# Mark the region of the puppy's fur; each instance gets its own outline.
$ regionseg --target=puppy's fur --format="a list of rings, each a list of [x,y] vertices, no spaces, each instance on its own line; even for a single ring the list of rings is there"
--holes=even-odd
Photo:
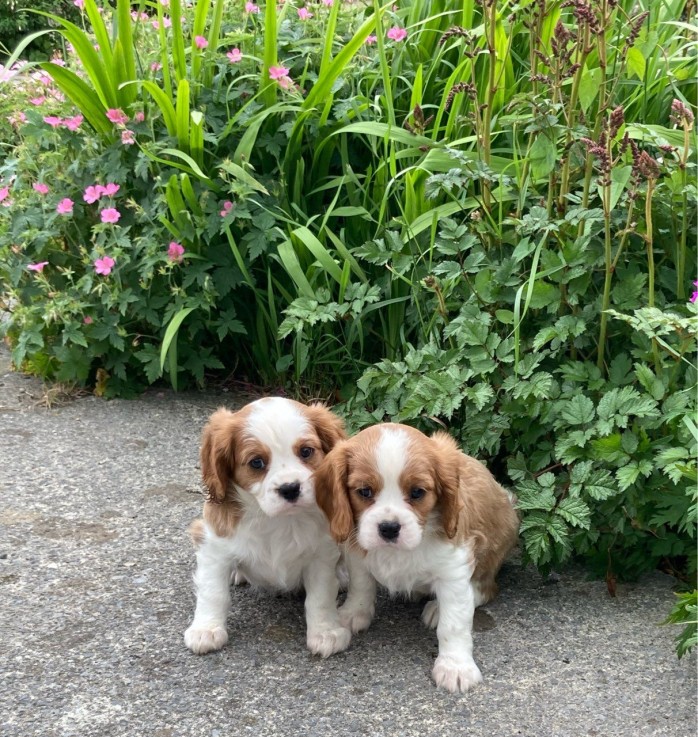
[[[266,398],[251,403],[235,413],[222,408],[213,414],[204,430],[201,451],[202,476],[209,493],[204,505],[203,518],[192,523],[191,534],[197,548],[197,569],[195,575],[197,598],[194,620],[184,635],[186,647],[199,654],[219,649],[227,642],[226,620],[230,602],[229,587],[231,578],[274,590],[289,591],[304,587],[308,649],[324,658],[349,646],[351,631],[340,624],[336,606],[338,583],[335,571],[340,552],[329,532],[327,521],[315,503],[313,473],[333,446],[345,436],[342,421],[322,406],[307,406],[284,398]]]
[[[474,608],[496,596],[495,577],[504,559],[517,540],[518,519],[510,496],[495,480],[483,464],[461,452],[451,437],[441,432],[430,438],[410,427],[397,424],[382,424],[366,429],[349,440],[338,443],[318,468],[315,478],[317,501],[329,519],[332,534],[338,542],[347,542],[345,549],[351,579],[347,599],[339,611],[342,621],[355,632],[368,627],[374,612],[376,580],[391,592],[435,595],[435,599],[427,604],[422,617],[426,624],[437,629],[439,653],[432,672],[436,684],[452,691],[464,691],[483,679],[472,657],[472,623]]]

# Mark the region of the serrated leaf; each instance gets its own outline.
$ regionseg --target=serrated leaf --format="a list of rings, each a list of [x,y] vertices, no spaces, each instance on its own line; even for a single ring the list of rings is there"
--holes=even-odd
[[[555,511],[559,515],[567,522],[574,526],[589,530],[591,514],[589,507],[581,498],[567,497],[558,504]]]
[[[547,520],[546,529],[554,540],[565,548],[569,548],[569,531],[568,527],[560,516],[554,515]]]
[[[618,494],[620,490],[608,470],[598,470],[593,472],[584,485],[584,491],[592,498],[599,501],[603,501]]]
[[[591,399],[582,394],[577,394],[561,406],[561,416],[569,425],[585,425],[590,423],[594,420],[595,414],[594,404]]]
[[[527,553],[535,565],[540,565],[547,562],[550,559],[551,547],[549,535],[545,527],[541,526],[537,526],[524,532],[523,535],[524,545]]]
[[[584,461],[582,462],[575,463],[571,470],[570,475],[571,482],[577,484],[583,484],[589,477],[591,473],[593,465],[593,461]]]
[[[640,474],[640,471],[636,463],[629,463],[616,471],[616,479],[617,479],[620,491],[624,491],[635,483]]]

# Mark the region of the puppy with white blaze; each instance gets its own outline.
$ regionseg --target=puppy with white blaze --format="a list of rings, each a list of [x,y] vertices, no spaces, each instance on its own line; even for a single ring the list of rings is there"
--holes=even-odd
[[[437,685],[453,692],[464,691],[483,679],[472,655],[472,626],[474,609],[496,596],[495,577],[505,557],[517,542],[518,518],[510,495],[499,485],[483,464],[460,451],[452,437],[440,431],[430,438],[407,425],[383,424],[366,429],[347,441],[339,442],[323,461],[315,475],[317,502],[329,519],[331,532],[337,541],[344,544],[350,579],[347,599],[339,610],[341,621],[355,633],[368,627],[374,614],[376,581],[393,593],[434,595],[424,608],[422,619],[427,626],[436,628],[439,650],[432,674]]]
[[[337,610],[338,581],[335,573],[340,551],[330,534],[327,520],[315,502],[313,474],[327,453],[345,435],[342,421],[321,405],[306,406],[284,398],[264,398],[251,403],[235,413],[223,408],[212,414],[202,434],[201,468],[208,495],[201,519],[194,521],[190,530],[196,547],[197,567],[195,575],[197,598],[194,620],[184,634],[185,645],[198,655],[222,648],[228,640],[226,621],[230,605],[230,578],[273,590],[288,591],[304,588],[308,649],[324,657],[348,648],[352,631],[340,623]]]

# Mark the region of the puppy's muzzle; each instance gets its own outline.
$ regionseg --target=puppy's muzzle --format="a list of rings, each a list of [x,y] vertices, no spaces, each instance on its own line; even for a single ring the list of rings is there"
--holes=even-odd
[[[400,523],[396,522],[383,522],[378,525],[379,536],[389,542],[395,542],[399,535],[401,527]]]
[[[298,498],[300,494],[300,482],[296,481],[297,482],[287,483],[283,484],[277,488],[277,491],[282,498],[291,503],[295,502]]]

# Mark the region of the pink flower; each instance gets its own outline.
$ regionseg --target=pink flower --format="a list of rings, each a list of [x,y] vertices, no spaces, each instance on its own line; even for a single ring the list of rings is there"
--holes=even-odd
[[[118,193],[120,189],[120,185],[113,183],[107,183],[106,186],[99,188],[102,195],[113,196]]]
[[[260,11],[259,7],[254,3],[249,1],[245,3],[245,12],[249,14],[258,14]]]
[[[162,67],[161,63],[157,62],[152,62],[150,66],[151,71],[155,72],[159,71]]]
[[[30,98],[29,102],[33,105],[37,106],[41,106],[45,101],[45,96],[38,96],[40,97]]]
[[[59,117],[55,116],[45,116],[42,120],[49,125],[54,128],[58,128],[63,124],[63,120]]]
[[[180,244],[175,242],[170,242],[168,249],[167,255],[170,260],[178,263],[182,261],[183,255],[185,251],[184,247]]]
[[[73,0],[73,5],[81,10],[84,9],[84,0]]]
[[[407,37],[407,31],[403,28],[395,26],[391,28],[387,31],[387,37],[392,40],[397,42],[402,41]]]
[[[241,61],[243,55],[239,48],[234,48],[226,54],[227,57],[231,63],[237,63]]]
[[[121,137],[121,141],[122,145],[132,145],[136,143],[135,135],[133,131],[127,129],[122,132]]]
[[[108,109],[106,113],[106,117],[114,124],[125,124],[129,119],[127,115],[120,109]]]
[[[113,224],[118,222],[121,216],[120,212],[114,208],[106,208],[100,212],[101,222]]]
[[[288,76],[289,69],[282,66],[269,66],[269,75],[270,79],[274,80],[278,80]]]
[[[41,183],[35,182],[32,186],[35,191],[43,195],[47,194],[49,192],[49,188],[45,183]]]
[[[309,19],[313,17],[313,14],[309,12],[307,8],[299,8],[297,11],[299,19],[304,21]]]
[[[42,272],[45,266],[49,264],[48,260],[43,262],[40,262],[32,264],[27,264],[27,269],[33,271],[38,272]]]
[[[87,325],[89,325],[93,323],[93,319],[92,317],[88,315],[83,318],[83,323]]]
[[[84,201],[91,204],[97,201],[102,195],[102,189],[101,185],[93,185],[88,187],[84,190],[83,197]]]
[[[322,0],[322,4],[326,6],[326,7],[330,7],[334,4],[334,0]]]
[[[224,201],[222,208],[220,212],[220,216],[223,217],[227,216],[229,214],[233,207],[233,202],[229,201]]]
[[[0,202],[2,202],[8,198],[9,194],[9,187],[3,187],[1,188],[0,189]]]
[[[163,18],[163,26],[166,30],[172,26],[172,22],[170,18],[171,17],[166,16],[164,17]]]
[[[97,274],[108,275],[112,272],[111,271],[115,264],[115,260],[105,255],[102,259],[96,259],[94,262],[94,269]]]
[[[8,117],[8,120],[12,126],[17,128],[22,124],[26,122],[26,117],[25,113],[21,111],[18,111]]]
[[[78,115],[71,118],[68,118],[63,121],[64,126],[72,131],[78,131],[84,119],[82,115]]]
[[[143,111],[140,111],[135,114],[133,119],[135,123],[140,123],[144,121],[145,119],[145,115]]]
[[[52,63],[59,66],[64,67],[66,66],[66,62],[60,57],[59,56],[56,56],[52,57],[51,62]]]
[[[170,4],[170,0],[160,0],[160,4],[165,8],[169,8]]]
[[[283,77],[276,80],[281,88],[287,90],[294,86],[293,80],[289,77]]]
[[[690,302],[694,303],[698,301],[698,291],[694,291],[690,299]],[[698,287],[698,281],[693,281],[694,286]]]
[[[368,35],[365,41],[365,44],[369,46],[374,45],[376,44],[377,40],[377,36],[375,35]]]
[[[204,36],[198,35],[197,35],[194,40],[195,45],[199,49],[204,49],[208,46],[208,42],[206,38]]]
[[[152,26],[155,30],[159,30],[160,26],[159,22],[156,18],[155,20],[153,20],[151,24]]]
[[[56,208],[56,213],[68,215],[73,213],[73,208],[74,202],[69,198],[63,198],[58,204]]]

